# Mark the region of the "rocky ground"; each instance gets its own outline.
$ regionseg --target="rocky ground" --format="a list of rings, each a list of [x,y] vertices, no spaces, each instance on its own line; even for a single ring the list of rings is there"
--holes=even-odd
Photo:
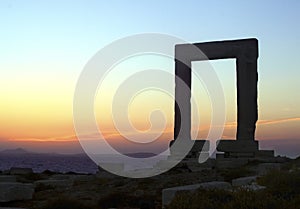
[[[0,207],[15,207],[31,209],[66,209],[70,208],[74,209],[119,208],[162,208],[164,204],[167,208],[190,208],[188,207],[179,207],[180,203],[178,198],[177,190],[192,192],[196,192],[200,189],[216,189],[225,190],[231,192],[239,188],[243,188],[247,190],[256,191],[265,190],[269,185],[265,184],[266,180],[260,182],[263,177],[275,172],[299,173],[300,163],[300,158],[293,160],[287,160],[281,163],[270,163],[252,162],[239,168],[223,169],[212,168],[200,170],[197,172],[192,172],[186,167],[176,168],[166,173],[154,177],[142,179],[132,179],[116,176],[103,172],[92,175],[87,175],[72,173],[54,173],[50,171],[45,171],[42,173],[33,173],[31,169],[23,169],[13,168],[9,171],[3,171],[0,176]],[[191,188],[185,189],[179,188],[186,185],[197,185]],[[289,179],[296,184],[300,184],[299,179]],[[208,187],[206,182],[211,182]]]

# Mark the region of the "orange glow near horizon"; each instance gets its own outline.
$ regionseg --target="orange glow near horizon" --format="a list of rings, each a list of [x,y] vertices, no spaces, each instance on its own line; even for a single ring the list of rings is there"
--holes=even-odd
[[[15,142],[28,142],[29,144],[33,142],[60,142],[71,143],[78,140],[73,126],[72,108],[73,96],[77,76],[73,75],[72,79],[67,79],[67,74],[59,74],[56,72],[44,74],[38,71],[32,71],[22,75],[15,75],[8,72],[4,80],[0,84],[0,125],[0,142],[8,141]],[[163,140],[172,140],[173,136],[173,110],[174,102],[169,96],[165,95],[161,92],[151,90],[147,92],[139,94],[131,103],[128,110],[130,123],[136,128],[136,132],[127,131],[127,135],[133,135],[140,138],[142,143],[144,138],[161,132]],[[259,99],[259,111],[260,118],[257,124],[256,138],[259,140],[282,139],[300,139],[299,126],[300,128],[300,117],[294,117],[298,110],[288,109],[284,107],[282,111],[277,111],[270,112],[270,109],[274,108],[270,102],[265,100],[265,96],[269,91],[265,91],[262,85],[262,89]],[[222,63],[215,64],[223,85],[226,99],[226,122],[222,138],[235,139],[236,125],[236,117],[234,69],[234,62],[230,61],[224,65],[233,70],[229,71],[222,71]],[[97,122],[104,128],[104,136],[107,140],[118,141],[122,142],[123,137],[117,130],[111,116],[111,103],[113,96],[112,92],[120,81],[120,77],[116,76],[108,80],[107,84],[114,84],[115,86],[106,86],[108,89],[102,98],[95,97],[95,113]],[[193,83],[192,92],[199,103],[200,123],[199,132],[197,138],[202,139],[206,138],[210,129],[211,111],[210,99],[201,83]],[[150,117],[152,110],[161,109],[164,114],[157,117]],[[156,129],[149,131],[152,124],[158,124],[163,127],[161,130]],[[167,68],[170,68],[169,64],[165,64]],[[166,121],[162,121],[162,115]],[[194,126],[193,131],[198,128]],[[40,80],[35,78],[40,76]],[[193,114],[192,121],[195,119]],[[267,109],[265,106],[271,106]],[[233,78],[228,80],[227,77]],[[139,66],[135,70],[139,70]]]
[[[300,125],[300,118],[287,118],[285,119],[270,120],[268,121],[262,120],[257,122],[257,131],[256,138],[259,140],[282,139],[299,139],[299,132],[292,129],[294,129]],[[17,141],[28,141],[35,142],[33,141],[42,142],[70,142],[78,140],[75,132],[71,127],[70,135],[65,135],[50,137],[47,133],[41,137],[31,136],[21,132],[15,135],[11,135],[7,134],[6,137],[1,138],[2,140]],[[222,138],[227,139],[235,139],[236,126],[236,122],[230,122],[225,124],[224,130]],[[107,132],[103,135],[105,139],[110,140],[119,140],[123,137],[116,129]],[[207,135],[210,127],[209,124],[206,126],[201,126],[199,130],[198,139],[204,139]],[[164,140],[171,140],[173,137],[173,127],[169,127],[163,132]],[[290,136],[281,132],[284,130],[290,131]],[[143,132],[140,133],[141,138],[143,138]],[[24,135],[27,137],[19,137]],[[91,139],[93,137],[87,136]],[[9,137],[14,136],[16,137]]]

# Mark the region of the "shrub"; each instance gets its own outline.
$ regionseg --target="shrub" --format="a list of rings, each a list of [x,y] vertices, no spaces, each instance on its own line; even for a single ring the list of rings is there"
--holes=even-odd
[[[268,193],[263,192],[259,191],[258,192],[245,190],[234,191],[214,190],[206,191],[202,190],[194,193],[183,193],[176,195],[174,199],[171,203],[167,208],[168,209],[215,209],[230,209],[234,208],[245,209],[278,209],[287,208],[282,206],[288,206],[288,201],[283,200],[278,198],[274,198],[273,196]]]
[[[56,199],[50,200],[49,200],[45,206],[44,205],[43,209],[92,209],[94,208],[88,205],[84,204],[78,200],[66,197],[61,197]]]
[[[267,187],[267,191],[273,195],[279,197],[279,198],[290,199],[300,194],[300,171],[291,171],[293,172],[285,171],[281,171],[275,170],[271,172],[270,172],[264,176],[258,179],[259,184]]]
[[[155,202],[155,197],[149,196],[137,197],[124,192],[116,192],[106,195],[108,196],[103,197],[98,201],[98,205],[99,205],[101,209],[116,208],[133,208],[150,209],[154,208]]]
[[[266,189],[258,191],[252,191],[241,189],[233,191],[215,190],[200,190],[193,192],[178,193],[167,208],[168,209],[174,208],[179,209],[229,209],[233,208],[246,209],[300,209],[300,170],[291,172],[275,170],[258,179],[258,183],[267,187]],[[231,173],[230,177],[232,177]]]
[[[132,206],[137,207],[137,202],[136,198],[128,194],[121,192],[113,192],[103,197],[98,201],[98,205],[103,209],[111,208],[124,207]]]

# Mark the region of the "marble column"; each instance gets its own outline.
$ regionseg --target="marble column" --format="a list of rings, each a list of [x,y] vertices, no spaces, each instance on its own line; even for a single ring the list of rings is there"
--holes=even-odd
[[[179,138],[186,140],[191,140],[191,106],[190,102],[191,96],[191,62],[188,62],[184,63],[178,60],[175,60],[175,108],[174,135],[174,139],[175,141],[178,137]],[[182,88],[183,83],[184,84],[185,84],[187,88]]]
[[[248,140],[255,141],[255,132],[257,119],[258,115],[257,102],[257,82],[258,78],[257,71],[257,57],[251,56],[247,56],[246,52],[238,56],[236,60],[237,78],[237,127],[236,140]]]

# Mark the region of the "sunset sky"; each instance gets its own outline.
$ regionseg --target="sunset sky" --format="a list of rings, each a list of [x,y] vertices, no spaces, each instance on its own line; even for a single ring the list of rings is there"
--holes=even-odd
[[[77,140],[73,125],[73,98],[76,82],[86,63],[97,51],[115,40],[138,33],[160,33],[173,35],[189,42],[199,42],[248,38],[256,37],[259,41],[259,58],[258,62],[259,80],[259,118],[256,134],[257,140],[287,140],[287,143],[300,139],[300,81],[300,61],[299,57],[300,41],[300,1],[223,1],[114,1],[22,1],[2,0],[0,6],[0,150],[21,146],[30,150],[72,152],[78,151],[75,145]],[[154,108],[161,108],[166,112],[167,127],[163,137],[167,140],[172,140],[173,114],[173,101],[168,97],[158,92],[149,92],[136,98],[129,110],[133,125],[142,132],[149,128],[148,114]],[[211,62],[223,86],[226,102],[226,123],[223,138],[235,139],[236,119],[235,60],[220,60]],[[200,103],[201,124],[199,138],[205,138],[209,129],[211,112],[209,97],[201,84],[194,81],[193,92]],[[96,97],[95,106],[96,117],[107,115],[107,120],[100,122],[106,124],[106,137],[122,142],[122,138],[115,131],[108,114],[98,101],[104,99]],[[162,60],[158,57],[147,57],[147,67],[164,67],[172,73],[174,69],[172,60]],[[132,62],[119,64],[116,68],[128,72],[134,68],[137,72],[146,61],[137,59]],[[122,73],[113,78],[108,88],[117,87],[119,78],[126,77],[126,73]],[[201,63],[193,63],[193,70],[201,69]],[[109,103],[109,98],[112,96],[108,90],[105,100]],[[145,137],[141,133],[141,140]]]

